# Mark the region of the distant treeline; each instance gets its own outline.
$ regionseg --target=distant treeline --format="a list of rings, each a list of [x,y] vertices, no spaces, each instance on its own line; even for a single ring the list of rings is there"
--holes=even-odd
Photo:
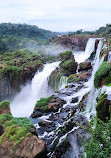
[[[111,34],[111,24],[106,24],[106,26],[105,27],[101,27],[97,30],[93,31],[83,31],[82,29],[78,30],[75,32],[70,32],[67,34],[71,35],[75,35],[80,34],[87,35],[85,34],[90,35],[97,35],[106,36]]]
[[[47,43],[49,39],[58,34],[56,32],[52,32],[48,30],[41,29],[34,25],[20,24],[5,23],[1,23],[0,26],[0,53],[16,51],[20,49],[32,47],[32,46],[36,48],[37,46],[38,45]]]

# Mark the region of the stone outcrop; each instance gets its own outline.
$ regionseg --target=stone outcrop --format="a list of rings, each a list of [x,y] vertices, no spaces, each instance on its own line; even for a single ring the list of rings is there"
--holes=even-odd
[[[41,67],[43,66],[41,65],[37,67],[35,66],[36,67],[32,67],[30,66],[21,70],[19,76],[14,75],[11,79],[9,75],[8,77],[8,73],[7,76],[5,73],[5,76],[0,77],[0,100],[3,100],[9,97],[11,97],[17,93],[20,89],[21,85],[23,85],[29,80],[31,80],[34,75],[35,72]]]
[[[24,118],[13,118],[10,112],[9,102],[8,101],[4,101],[0,103],[0,157],[9,158],[13,158],[11,157],[17,158],[21,158],[19,157],[26,158],[47,158],[47,148],[45,142],[37,137],[36,132],[33,125],[28,119]]]
[[[60,57],[62,61],[59,65],[61,69],[61,72],[64,74],[62,75],[69,76],[71,74],[75,73],[76,72],[78,63],[75,61],[73,53],[70,51],[65,51],[67,52],[60,53]]]
[[[91,62],[83,62],[79,64],[79,71],[82,71],[87,70],[92,68]]]
[[[105,119],[109,117],[110,117],[111,111],[111,100],[108,100],[107,97],[108,95],[103,93],[100,97],[97,104],[96,108],[97,112],[97,117],[103,121],[107,120]]]
[[[91,76],[91,72],[84,72],[86,73],[73,74],[68,77],[68,83],[73,82],[87,81],[90,76]]]
[[[56,42],[62,45],[63,47],[68,48],[71,50],[85,50],[86,44],[89,38],[94,38],[98,36],[92,35],[65,35],[63,36],[57,36],[53,38],[52,38],[51,42],[53,43],[57,43]]]
[[[40,101],[38,101],[35,107],[34,111],[31,116],[32,118],[36,118],[41,116],[45,113],[54,112],[58,111],[59,108],[63,106],[63,105],[67,102],[55,96],[51,96],[53,97],[49,97],[49,100],[47,100],[45,104],[44,105],[44,100],[45,100],[48,98],[41,98]]]

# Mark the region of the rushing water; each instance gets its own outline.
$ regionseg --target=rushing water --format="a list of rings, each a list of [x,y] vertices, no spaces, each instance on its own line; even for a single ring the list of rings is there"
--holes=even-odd
[[[32,80],[31,84],[28,84],[24,87],[22,89],[20,93],[16,95],[16,96],[12,102],[11,103],[11,112],[14,117],[29,117],[33,111],[36,101],[40,99],[42,97],[47,97],[53,94],[54,91],[51,91],[48,86],[48,78],[53,70],[58,66],[60,62],[56,62],[49,64],[45,64],[43,70],[41,72],[37,72]]]
[[[95,107],[96,103],[96,99],[105,89],[106,91],[109,99],[111,99],[111,95],[110,94],[111,88],[109,88],[105,86],[104,85],[102,89],[98,89],[98,90],[94,88],[94,76],[99,67],[103,61],[105,57],[99,58],[102,45],[102,40],[100,40],[100,41],[97,48],[95,58],[92,64],[93,67],[92,74],[88,81],[79,83],[74,83],[74,88],[76,89],[71,89],[72,91],[71,93],[69,87],[68,86],[69,90],[70,93],[67,96],[67,88],[64,89],[65,85],[67,85],[67,77],[62,76],[60,80],[59,87],[59,93],[58,94],[60,98],[64,99],[67,103],[63,105],[63,107],[59,109],[59,111],[52,114],[56,117],[57,115],[57,119],[53,120],[50,118],[51,114],[37,118],[36,121],[35,125],[38,135],[40,139],[44,139],[47,143],[51,138],[51,143],[47,145],[53,145],[54,141],[56,140],[58,136],[57,134],[60,129],[60,126],[64,128],[65,124],[67,124],[70,119],[69,116],[67,119],[67,114],[70,112],[66,110],[64,113],[64,109],[68,107],[68,106],[73,107],[79,104],[79,103],[84,95],[89,92],[87,102],[86,108],[85,112],[80,113],[85,116],[90,120],[90,116],[94,116],[96,112]],[[24,117],[29,116],[33,112],[34,106],[37,100],[38,100],[42,97],[47,97],[53,93],[54,92],[49,89],[48,83],[48,79],[51,73],[59,64],[59,62],[55,62],[51,64],[46,64],[41,72],[37,72],[32,80],[31,84],[27,84],[15,98],[12,102],[11,105],[11,111],[13,115],[13,116],[20,117]],[[75,60],[79,63],[83,62],[89,58],[91,54],[94,50],[95,44],[95,38],[90,38],[88,41],[86,48],[84,52],[74,52]],[[70,157],[68,158],[79,158],[80,152],[77,137],[75,132],[75,135],[72,135],[71,143],[72,149],[69,153],[67,150],[66,155],[64,158]],[[44,128],[41,132],[42,127],[38,126],[40,121],[47,121],[52,122],[54,123],[56,128],[54,130],[48,131],[44,130]],[[79,126],[75,127],[75,125],[73,128],[64,135],[62,135],[59,139],[58,146],[62,141],[63,139],[67,137],[67,135],[79,129]],[[71,103],[73,97],[78,97],[78,101],[75,103]],[[51,158],[52,158],[53,153],[50,152],[48,155]],[[63,115],[64,119],[59,121],[59,117],[61,118]],[[110,61],[110,57],[109,55],[109,59]]]
[[[94,51],[95,43],[96,38],[89,38],[89,39],[86,46],[85,51],[75,52],[73,52],[76,62],[80,63],[83,62],[90,57],[91,53]]]

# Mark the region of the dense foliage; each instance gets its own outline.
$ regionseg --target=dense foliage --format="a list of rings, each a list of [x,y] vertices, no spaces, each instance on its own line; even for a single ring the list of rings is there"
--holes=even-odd
[[[10,36],[15,36],[25,38],[23,37],[27,38],[31,38],[42,39],[49,39],[55,35],[58,34],[47,30],[46,30],[36,27],[38,26],[32,25],[34,26],[25,24],[19,24],[5,23],[1,23],[0,26],[0,35],[5,35],[3,34]]]
[[[86,148],[87,158],[110,158],[111,156],[111,119],[107,122],[109,123],[103,123],[102,121],[98,120],[96,126],[96,127],[92,132],[92,137],[91,139],[86,146]]]
[[[102,65],[99,68],[95,74],[95,76],[94,76],[94,85],[95,87],[98,88],[100,85],[101,84],[102,77],[105,77],[106,75],[108,75],[108,78],[110,77],[110,70],[111,70],[111,65],[108,64],[107,62],[103,62]],[[106,84],[108,84],[106,83]],[[108,74],[109,74],[109,75]],[[108,80],[109,80],[109,79]]]

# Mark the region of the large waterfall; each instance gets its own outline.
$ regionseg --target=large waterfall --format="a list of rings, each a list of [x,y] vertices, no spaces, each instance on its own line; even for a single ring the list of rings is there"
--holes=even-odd
[[[33,111],[36,101],[40,99],[42,97],[47,97],[53,94],[53,92],[50,88],[49,90],[48,83],[48,78],[53,70],[58,66],[60,62],[56,62],[49,64],[45,64],[43,70],[41,72],[37,72],[32,80],[31,84],[28,84],[24,87],[22,89],[20,93],[16,95],[16,96],[12,102],[11,103],[11,112],[14,117],[29,117]]]
[[[58,66],[60,62],[55,62],[51,64],[46,64],[41,72],[37,72],[32,80],[31,84],[27,84],[15,98],[11,103],[11,111],[14,117],[28,117],[33,112],[34,106],[37,100],[38,100],[42,97],[47,97],[53,94],[53,92],[55,96],[56,97],[67,102],[61,107],[59,109],[57,112],[49,113],[42,113],[42,116],[35,119],[30,118],[31,120],[35,125],[37,133],[39,138],[44,140],[47,144],[48,150],[48,156],[49,158],[53,158],[55,153],[55,149],[57,147],[66,139],[70,138],[69,143],[70,141],[71,147],[68,151],[64,152],[65,153],[63,157],[65,158],[69,157],[70,158],[79,158],[81,155],[81,153],[84,154],[84,150],[80,145],[78,142],[79,132],[81,132],[81,126],[83,121],[83,126],[87,120],[90,120],[90,116],[95,116],[96,111],[95,108],[96,102],[96,98],[100,95],[100,91],[94,88],[94,76],[99,67],[102,63],[104,59],[104,55],[100,61],[100,53],[102,45],[102,40],[100,40],[96,51],[94,61],[91,61],[92,67],[92,69],[90,69],[91,75],[87,80],[78,82],[71,83],[67,84],[67,77],[61,76],[60,82],[59,85],[59,91],[56,93],[49,88],[48,83],[48,79],[52,71]],[[92,52],[94,52],[96,38],[90,38],[87,43],[86,48],[84,52],[73,52],[75,57],[75,60],[79,63],[86,61],[90,56]],[[86,110],[82,111],[79,109],[79,105],[83,97],[86,93],[88,94],[87,99],[85,106]],[[88,133],[83,130],[85,129],[82,129],[83,133],[88,137]],[[73,115],[71,115],[75,109],[76,113]],[[109,91],[109,89],[107,89],[107,94]],[[44,124],[41,126],[42,122]],[[54,146],[56,142],[56,147]],[[103,88],[106,89],[106,87]],[[73,123],[74,120],[74,125]]]

